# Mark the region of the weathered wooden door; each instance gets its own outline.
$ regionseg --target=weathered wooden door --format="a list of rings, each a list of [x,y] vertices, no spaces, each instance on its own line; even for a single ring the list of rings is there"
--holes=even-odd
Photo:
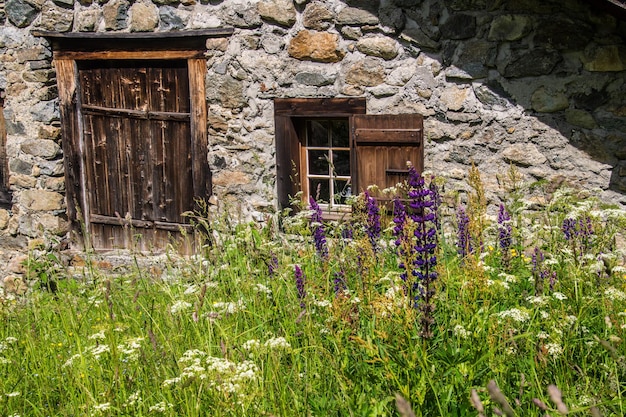
[[[353,146],[355,150],[353,163],[356,167],[356,176],[355,180],[356,192],[364,191],[369,185],[376,185],[381,189],[392,187],[406,179],[408,174],[407,162],[411,163],[419,173],[423,171],[423,116],[415,114],[402,114],[398,115],[354,115],[351,119],[351,123]]]
[[[194,199],[200,197],[194,193],[194,172],[189,79],[187,61],[135,61],[113,60],[109,61],[87,61],[78,63],[79,113],[82,118],[83,173],[85,186],[83,207],[89,211],[85,216],[93,247],[97,249],[136,248],[141,250],[162,249],[172,236],[177,237],[189,227],[183,213],[194,209]],[[206,159],[206,154],[197,157]]]

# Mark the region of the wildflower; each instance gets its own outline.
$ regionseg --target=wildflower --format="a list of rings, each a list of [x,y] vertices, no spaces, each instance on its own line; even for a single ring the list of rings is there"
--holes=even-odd
[[[400,267],[404,270],[401,277],[405,282],[413,307],[419,308],[422,314],[420,319],[422,327],[421,333],[424,338],[432,337],[431,327],[434,322],[433,316],[434,308],[432,301],[434,293],[433,281],[438,277],[435,269],[437,262],[435,253],[437,246],[437,231],[438,217],[437,213],[439,198],[435,187],[426,188],[424,178],[411,166],[409,170],[409,186],[408,197],[410,201],[408,210],[397,198],[394,205],[394,231],[397,237],[396,244],[399,248],[399,254],[402,261]],[[408,274],[409,270],[411,274],[410,281]]]
[[[334,292],[336,295],[344,291],[347,287],[345,280],[345,274],[343,270],[341,270],[336,272],[335,271],[333,283]]]
[[[62,366],[63,368],[68,367],[72,365],[74,360],[75,360],[81,357],[81,355],[79,354],[75,354],[69,358]]]
[[[512,229],[510,216],[503,204],[500,204],[498,218],[499,246],[502,254],[502,258],[504,266],[508,268],[510,260],[511,251],[512,235]]]
[[[167,411],[167,409],[169,409],[173,408],[173,405],[169,403],[163,401],[149,407],[148,411],[150,412],[154,412],[163,413]]]
[[[245,350],[255,350],[259,348],[260,346],[260,341],[257,339],[250,339],[252,340],[247,340],[247,341],[243,343],[242,348]]]
[[[270,254],[270,259],[268,263],[268,273],[270,277],[274,277],[275,274],[279,266],[279,262],[277,257],[272,251]]]
[[[88,339],[93,340],[101,340],[105,339],[105,330],[102,330],[97,333],[88,336]]]
[[[142,401],[141,395],[140,391],[136,391],[136,392],[130,395],[127,400],[123,405],[123,406],[128,407],[132,407],[132,406],[140,404]]]
[[[328,250],[325,234],[324,228],[321,208],[311,195],[310,200],[310,208],[312,212],[310,221],[310,225],[313,229],[313,236],[316,249],[317,253],[323,260],[327,260],[329,255]]]
[[[183,300],[177,300],[170,308],[170,310],[172,314],[176,314],[180,312],[188,309],[192,307],[192,304]]]
[[[284,337],[278,337],[276,338],[272,338],[267,340],[264,344],[264,346],[269,348],[272,349],[289,349],[292,347],[291,346]]]
[[[554,298],[561,301],[566,300],[567,300],[567,296],[559,292],[555,292],[552,294]]]
[[[15,343],[19,340],[17,338],[10,336],[8,337],[6,337],[5,340],[6,343],[11,344]]]
[[[626,300],[626,293],[617,289],[613,287],[609,287],[605,290],[604,294],[609,300],[614,301],[621,301]]]
[[[244,310],[246,306],[243,300],[240,299],[236,302],[214,302],[212,305],[213,308],[220,310],[217,314],[233,314],[238,311]]]
[[[563,348],[557,343],[548,343],[544,345],[544,347],[548,354],[552,356],[558,356],[562,354],[563,352]]]
[[[453,329],[453,331],[454,335],[462,339],[465,339],[472,335],[471,331],[466,330],[462,325],[456,325]]]
[[[470,220],[463,206],[459,205],[457,209],[457,220],[458,224],[457,235],[457,250],[459,254],[462,258],[473,252],[473,250],[470,236],[469,225]]]
[[[541,331],[537,333],[537,338],[541,340],[548,339],[549,339],[550,335],[547,333],[543,331]]]
[[[5,396],[10,398],[12,397],[16,397],[21,395],[21,392],[17,391],[16,392],[6,393],[5,392]]]
[[[93,406],[93,408],[94,412],[99,413],[103,411],[109,410],[111,406],[111,404],[107,402],[107,403],[98,404]]]
[[[530,320],[530,316],[527,311],[515,308],[511,308],[513,309],[503,311],[496,314],[501,319],[509,318],[517,322],[522,323]]]
[[[367,226],[366,231],[373,251],[375,254],[378,250],[378,243],[377,243],[381,233],[380,216],[379,208],[375,199],[369,195],[368,191],[364,192],[366,206],[365,207],[367,215]]]
[[[91,354],[97,359],[101,359],[100,358],[101,355],[107,352],[110,352],[110,348],[108,345],[104,344],[100,344],[92,347],[90,349]]]
[[[267,298],[271,298],[272,296],[272,290],[263,284],[259,283],[254,284],[254,288],[257,292],[266,294]]]
[[[303,310],[305,308],[305,304],[304,300],[306,296],[305,283],[306,278],[303,272],[299,266],[295,264],[295,272],[294,272],[298,297],[300,301],[300,306]]]

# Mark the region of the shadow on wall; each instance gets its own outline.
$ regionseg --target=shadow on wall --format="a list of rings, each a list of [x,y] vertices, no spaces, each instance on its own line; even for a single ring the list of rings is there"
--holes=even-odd
[[[490,160],[489,155],[498,155],[506,161],[527,168],[536,179],[560,178],[567,183],[567,173],[575,173],[580,186],[588,178],[593,186],[626,195],[626,43],[626,4],[604,0],[585,2],[581,0],[552,1],[518,0],[501,1],[491,0],[394,0],[390,6],[378,1],[355,1],[347,1],[348,6],[378,14],[381,26],[398,37],[407,50],[424,53],[442,66],[435,76],[444,73],[445,84],[417,81],[417,100],[423,104],[423,115],[449,126],[445,133],[434,132],[432,139],[439,144],[451,141],[443,161],[460,162],[469,158],[485,162]],[[457,139],[464,135],[472,140],[461,144]]]

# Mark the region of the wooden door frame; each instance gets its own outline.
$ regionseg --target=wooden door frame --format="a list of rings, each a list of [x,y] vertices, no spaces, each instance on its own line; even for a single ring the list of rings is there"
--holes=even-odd
[[[89,199],[85,191],[87,186],[84,141],[80,101],[78,71],[77,61],[100,60],[186,60],[187,64],[190,93],[190,127],[191,133],[193,189],[195,197],[208,198],[211,191],[211,176],[206,155],[208,151],[207,108],[205,94],[206,59],[204,55],[207,37],[226,37],[233,33],[233,29],[214,29],[200,31],[169,33],[109,33],[103,34],[65,33],[34,31],[33,35],[46,37],[53,45],[53,61],[56,69],[59,94],[61,122],[62,143],[64,155],[67,212],[73,244],[81,249],[91,249],[89,211]]]

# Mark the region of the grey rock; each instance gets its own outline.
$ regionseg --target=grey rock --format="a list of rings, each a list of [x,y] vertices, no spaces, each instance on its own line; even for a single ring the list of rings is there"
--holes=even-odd
[[[450,16],[440,27],[441,34],[448,39],[457,40],[467,39],[475,36],[477,30],[476,19],[473,15],[459,13]]]
[[[58,144],[51,140],[39,139],[29,139],[21,143],[20,149],[25,153],[36,157],[40,157],[46,159],[53,159],[60,153],[61,149]]]
[[[503,158],[507,161],[522,166],[536,166],[545,163],[547,159],[538,149],[533,143],[516,143],[506,148],[502,153]]]
[[[503,15],[497,17],[492,21],[489,32],[488,37],[489,40],[498,41],[513,41],[521,39],[529,33],[532,27],[530,18],[528,16],[520,15]]]
[[[260,43],[262,48],[269,54],[275,54],[279,52],[284,48],[285,44],[284,37],[277,35],[273,33],[268,33],[261,37]]]
[[[313,72],[301,72],[296,74],[295,81],[301,84],[312,86],[324,86],[334,84],[336,77],[335,75],[329,76],[321,73]]]
[[[5,4],[5,11],[7,18],[11,23],[19,28],[23,28],[29,26],[36,18],[39,12],[33,5],[23,0],[7,0]]]
[[[550,19],[540,22],[533,37],[534,45],[542,47],[560,50],[583,50],[592,39],[594,32],[590,26],[580,21],[575,22],[569,19],[551,17]]]
[[[10,135],[21,135],[25,133],[25,128],[22,122],[16,119],[14,113],[11,109],[4,109],[4,113],[6,133]]]
[[[129,26],[131,32],[147,32],[152,31],[157,27],[159,20],[159,11],[156,5],[149,1],[136,1],[130,8],[130,22]]]
[[[456,54],[452,60],[452,64],[468,75],[470,79],[485,78],[488,74],[489,68],[494,66],[497,51],[496,44],[481,40],[470,40],[461,44],[457,49]]]
[[[384,68],[378,59],[370,57],[368,57],[351,65],[346,72],[345,79],[347,83],[352,85],[372,87],[384,83]]]
[[[103,6],[103,14],[105,26],[105,29],[110,30],[118,30],[125,29],[127,25],[128,12],[130,4],[127,0],[111,0]]]
[[[588,129],[593,129],[597,127],[597,124],[592,114],[584,110],[576,109],[567,109],[565,112],[566,121],[571,124],[580,127]]]
[[[332,21],[334,18],[334,13],[327,8],[323,3],[316,1],[307,5],[302,16],[302,22],[304,27],[310,29],[319,30],[319,31],[328,29],[332,25]]]
[[[397,33],[401,32],[404,28],[406,23],[406,16],[402,9],[395,7],[384,7],[379,10],[379,14],[380,24],[384,32],[389,33]]]
[[[341,33],[343,37],[347,39],[356,40],[360,39],[363,35],[361,28],[357,27],[347,26],[343,26],[341,29]]]
[[[18,158],[10,159],[9,167],[10,171],[16,174],[25,175],[32,175],[33,164]]]
[[[102,14],[101,10],[97,8],[91,8],[84,10],[79,10],[76,14],[76,18],[74,24],[75,30],[82,32],[92,32],[96,30],[98,22]]]
[[[249,29],[258,27],[262,25],[262,19],[255,6],[251,6],[247,8],[243,8],[239,7],[232,10],[227,13],[225,17],[225,22],[235,27]]]
[[[50,101],[45,101],[39,102],[31,107],[30,112],[34,120],[45,123],[51,123],[52,121],[59,120],[58,100],[52,100]]]
[[[379,21],[378,17],[371,12],[367,10],[359,8],[353,7],[346,7],[341,10],[338,14],[336,19],[336,23],[340,25],[353,25],[358,26],[373,25],[377,25]]]
[[[517,51],[511,54],[510,60],[508,58],[505,64],[504,76],[513,78],[537,76],[550,74],[557,64],[562,60],[562,56],[558,52],[541,49],[534,49],[529,51]]]
[[[183,29],[188,21],[190,12],[186,11],[180,11],[176,8],[168,5],[164,5],[159,8],[159,14],[160,28],[165,31],[174,31]]]
[[[542,86],[532,94],[531,99],[532,107],[536,112],[551,113],[566,109],[569,105],[568,97],[564,93],[558,92],[552,92]]]
[[[356,45],[357,50],[367,55],[378,57],[388,60],[395,58],[399,52],[399,45],[391,38],[384,36],[374,36],[370,37],[360,38]]]
[[[291,27],[296,21],[296,11],[292,0],[262,0],[257,4],[258,12],[262,18],[272,23],[287,27]]]
[[[427,50],[434,51],[440,49],[440,44],[437,40],[432,38],[426,34],[418,24],[414,20],[408,19],[407,20],[405,27],[401,34],[402,38],[422,48]]]

